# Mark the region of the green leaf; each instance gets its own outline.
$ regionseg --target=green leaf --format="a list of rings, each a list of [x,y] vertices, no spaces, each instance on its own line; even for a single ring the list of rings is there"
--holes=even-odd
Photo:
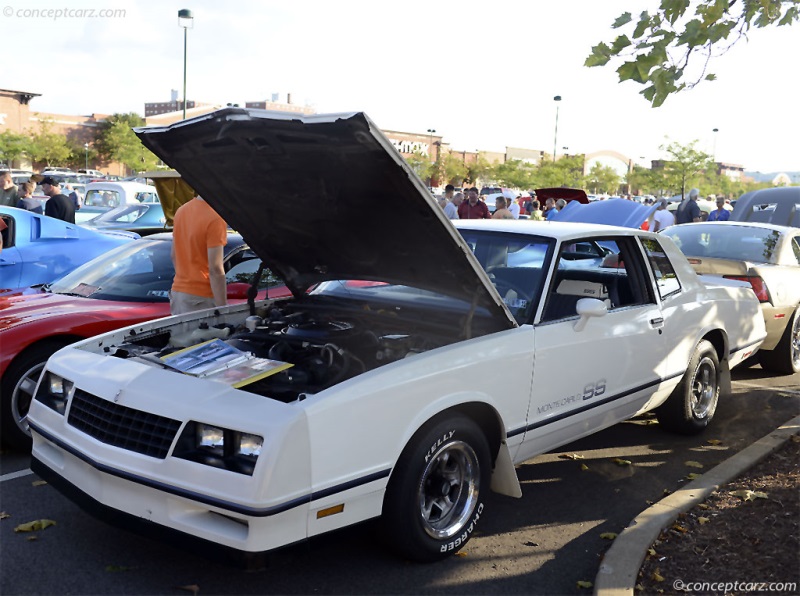
[[[612,45],[611,49],[612,53],[617,54],[617,55],[625,48],[631,45],[631,43],[627,35],[619,35],[615,40]]]
[[[616,29],[632,21],[632,17],[630,12],[625,12],[616,19],[612,25],[612,28]]]
[[[677,45],[686,45],[690,48],[703,45],[708,39],[707,30],[698,19],[694,19],[686,23],[683,33],[678,37]]]
[[[690,0],[662,0],[661,6],[663,10],[664,16],[670,24],[674,25],[677,20],[685,13],[690,4]]]
[[[619,79],[622,83],[622,81],[634,79],[638,75],[638,71],[637,67],[636,62],[625,62],[615,71],[619,74]]]
[[[705,80],[707,80],[712,81],[717,79],[716,75],[712,73],[706,75]]]
[[[640,38],[646,31],[650,26],[651,22],[650,17],[647,11],[645,11],[640,14],[640,19],[635,29],[633,34],[633,38],[636,39]]]
[[[793,23],[793,21],[800,19],[800,10],[796,7],[790,7],[785,13],[782,19],[778,23],[779,26],[788,25]]]
[[[599,66],[605,65],[609,61],[611,53],[610,47],[606,44],[602,42],[592,48],[592,53],[585,61],[584,65],[588,67]]]

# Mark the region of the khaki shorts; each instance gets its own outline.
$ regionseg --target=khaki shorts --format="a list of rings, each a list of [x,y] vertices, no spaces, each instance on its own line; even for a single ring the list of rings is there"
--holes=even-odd
[[[170,300],[170,311],[172,315],[178,315],[196,311],[215,307],[214,299],[170,290],[169,294]]]

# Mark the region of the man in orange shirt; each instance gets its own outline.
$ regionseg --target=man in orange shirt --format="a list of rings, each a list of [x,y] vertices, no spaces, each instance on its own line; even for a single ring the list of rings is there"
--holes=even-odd
[[[227,224],[199,195],[176,210],[174,218],[173,229],[172,262],[176,271],[170,293],[170,312],[175,315],[227,304],[227,293],[223,259],[224,247],[227,243]]]

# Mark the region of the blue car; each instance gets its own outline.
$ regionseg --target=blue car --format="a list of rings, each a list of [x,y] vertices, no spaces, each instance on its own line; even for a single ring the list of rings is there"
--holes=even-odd
[[[166,225],[166,218],[162,205],[158,203],[138,203],[118,206],[107,211],[81,224],[83,226],[95,230],[127,230],[135,232],[143,236],[172,229]]]
[[[90,260],[121,244],[139,238],[138,234],[124,231],[102,232],[92,230],[54,218],[11,207],[0,207],[0,215],[8,228],[2,231],[3,250],[0,254],[0,290],[36,285],[50,282]]]

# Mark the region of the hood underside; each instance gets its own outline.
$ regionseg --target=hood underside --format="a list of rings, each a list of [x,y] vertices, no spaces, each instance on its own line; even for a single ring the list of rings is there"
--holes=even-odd
[[[238,108],[228,108],[168,126],[134,129],[144,145],[175,170],[233,227],[298,297],[314,284],[327,280],[373,280],[412,286],[452,296],[485,308],[508,327],[516,324],[470,250],[426,188],[376,126],[362,113],[307,116]]]

